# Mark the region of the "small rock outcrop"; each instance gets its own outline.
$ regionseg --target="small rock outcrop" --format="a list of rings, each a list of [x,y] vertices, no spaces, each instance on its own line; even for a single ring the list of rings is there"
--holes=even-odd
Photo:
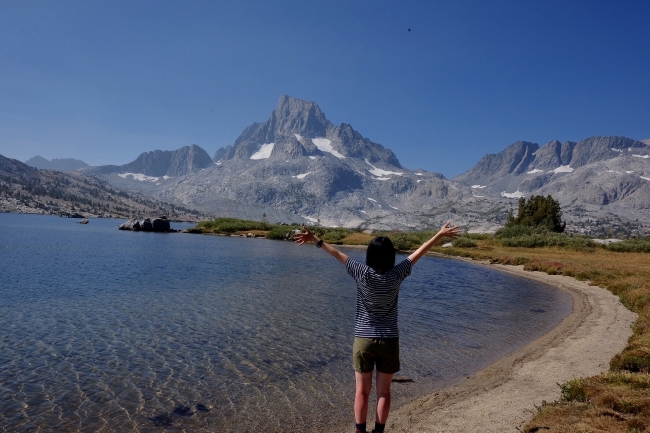
[[[178,230],[171,229],[170,222],[165,215],[161,217],[155,218],[152,222],[151,218],[145,218],[142,222],[136,219],[132,219],[124,223],[119,226],[119,230],[140,231],[162,232],[164,233],[171,232],[175,232]]]
[[[126,230],[137,231],[141,230],[140,222],[136,219],[132,219],[128,221],[119,226],[120,231],[121,230]]]

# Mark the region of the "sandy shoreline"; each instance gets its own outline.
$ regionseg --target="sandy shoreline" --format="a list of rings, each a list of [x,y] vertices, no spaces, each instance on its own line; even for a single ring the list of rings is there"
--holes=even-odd
[[[498,265],[468,260],[478,265],[489,266],[502,271],[551,284],[569,292],[573,299],[573,312],[562,321],[556,328],[505,358],[454,386],[427,395],[407,404],[392,412],[387,423],[387,432],[430,432],[461,433],[478,431],[499,433],[520,432],[520,428],[528,422],[543,401],[552,402],[560,397],[559,383],[563,383],[573,378],[593,376],[608,370],[610,360],[626,346],[636,315],[624,307],[615,296],[605,289],[593,286],[570,277],[525,271],[522,266]],[[369,413],[369,427],[374,425],[374,408]]]

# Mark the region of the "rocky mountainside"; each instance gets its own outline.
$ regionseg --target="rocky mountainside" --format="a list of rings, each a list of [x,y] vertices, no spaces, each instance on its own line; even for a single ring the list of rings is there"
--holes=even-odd
[[[444,178],[441,174],[403,168],[392,151],[364,137],[349,124],[333,125],[315,103],[283,95],[266,122],[252,123],[231,145],[216,151],[213,166],[181,177],[148,179],[145,172],[140,176],[126,176],[124,172],[92,172],[120,188],[154,195],[159,198],[218,215],[260,219],[265,213],[268,219],[290,222],[310,222],[336,226],[401,229],[435,227],[450,218],[480,230],[494,229],[505,221],[510,200],[499,197],[488,198],[473,194],[472,189]]]
[[[608,227],[630,234],[641,233],[650,225],[648,180],[648,144],[623,137],[593,137],[576,143],[553,141],[541,147],[537,144],[523,141],[515,143],[498,154],[484,156],[473,169],[450,181],[440,174],[404,168],[391,150],[364,137],[349,124],[333,125],[315,103],[283,95],[267,121],[254,123],[245,129],[233,144],[217,150],[210,162],[206,161],[205,152],[195,145],[193,155],[201,154],[200,163],[190,162],[182,158],[196,158],[185,152],[174,166],[193,168],[174,172],[168,163],[159,163],[161,151],[145,153],[135,161],[122,166],[96,167],[84,170],[122,189],[154,196],[162,200],[202,211],[212,215],[291,222],[319,222],[325,225],[381,229],[415,229],[434,228],[449,219],[475,231],[494,230],[505,222],[509,209],[517,207],[516,199],[533,194],[551,194],[561,201],[570,230],[603,234]]]
[[[552,141],[541,147],[533,143],[516,142],[497,155],[486,155],[470,170],[453,179],[487,195],[514,198],[540,194],[551,195],[559,200],[565,211],[565,215],[575,215],[579,227],[587,220],[596,220],[602,225],[612,221],[608,217],[615,216],[622,221],[650,223],[650,144],[624,137],[591,137],[577,142],[566,142]]]
[[[7,212],[41,214],[51,214],[64,216],[77,215],[81,217],[110,217],[117,218],[144,217],[166,215],[170,218],[188,221],[195,221],[204,216],[198,212],[166,203],[159,200],[137,194],[120,191],[103,181],[83,173],[66,171],[40,170],[16,160],[0,156],[0,212]]]
[[[40,156],[35,156],[26,161],[25,164],[40,169],[45,169],[65,171],[72,171],[87,167],[90,166],[84,162],[80,160],[70,158],[58,159],[55,158],[50,161]]]
[[[320,108],[313,102],[299,100],[285,95],[279,101],[269,120],[264,123],[254,123],[245,129],[232,146],[219,149],[212,158],[217,162],[235,159],[243,160],[254,159],[297,159],[307,156],[316,157],[330,154],[340,159],[351,158],[366,160],[371,163],[381,162],[397,168],[402,168],[393,152],[363,137],[349,125],[344,123],[337,127],[328,121]]]

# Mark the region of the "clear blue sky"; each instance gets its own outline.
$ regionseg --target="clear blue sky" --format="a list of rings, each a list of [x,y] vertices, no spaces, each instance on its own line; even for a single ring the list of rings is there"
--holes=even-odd
[[[143,152],[157,149],[170,150],[195,143],[212,155],[219,148],[233,143],[245,127],[256,121],[266,121],[282,94],[318,103],[332,123],[348,122],[361,134],[393,150],[405,168],[423,168],[452,177],[472,167],[486,153],[496,153],[519,139],[543,144],[553,139],[576,141],[594,135],[620,135],[638,139],[650,139],[650,3],[646,1],[380,1],[376,0],[312,1],[63,1],[1,0],[0,5],[0,154],[23,161],[37,154],[49,158],[78,158],[92,165],[128,163]]]

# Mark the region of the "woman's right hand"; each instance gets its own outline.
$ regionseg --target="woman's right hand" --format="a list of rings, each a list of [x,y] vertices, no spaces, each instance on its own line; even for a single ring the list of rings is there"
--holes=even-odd
[[[439,236],[440,234],[441,239],[442,237],[454,239],[461,235],[461,230],[459,226],[455,226],[451,227],[450,225],[450,221],[446,222],[438,232]]]
[[[302,245],[306,242],[317,242],[315,235],[311,232],[304,226],[303,227],[303,231],[304,229],[305,233],[297,233],[294,237],[294,242],[298,244],[298,245]]]

